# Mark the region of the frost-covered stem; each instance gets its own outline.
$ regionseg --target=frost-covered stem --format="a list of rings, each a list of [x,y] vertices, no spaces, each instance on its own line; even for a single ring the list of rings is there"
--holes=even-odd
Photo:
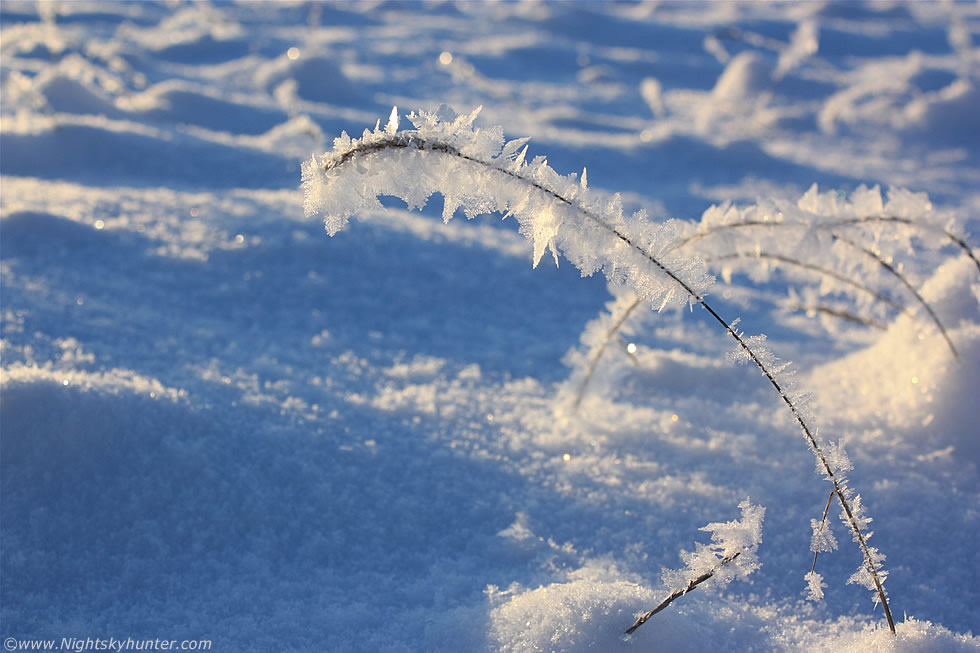
[[[908,280],[902,274],[879,255],[835,233],[831,233],[832,238],[848,245],[877,262],[888,272],[895,277],[908,289],[927,312],[949,347],[955,359],[959,360],[959,355],[938,315]],[[672,251],[678,249],[718,231],[743,227],[764,226],[771,227],[788,226],[788,223],[775,223],[768,221],[750,220],[731,224],[716,226],[694,234],[679,241],[673,246]],[[868,218],[836,221],[837,225],[855,224],[864,221],[880,221],[887,218],[879,218],[872,217]],[[964,241],[944,231],[951,239],[962,247],[975,262],[977,261],[969,247]],[[905,224],[918,225],[913,221],[906,221],[901,218],[888,218],[888,220]]]
[[[902,314],[911,315],[906,308],[886,295],[835,271],[779,254],[772,254],[764,252],[756,252],[747,254],[737,253],[714,257],[707,257],[703,259],[706,263],[731,259],[746,258],[771,259],[787,265],[794,266],[836,279],[872,296]],[[638,297],[624,310],[609,329],[602,343],[594,353],[589,362],[588,368],[579,386],[572,406],[574,412],[579,407],[600,360],[605,353],[609,343],[633,313],[644,301]],[[826,306],[816,305],[793,305],[791,310],[818,311],[835,317],[881,330],[885,329],[884,325],[866,318]]]
[[[556,199],[567,205],[575,207],[587,217],[601,225],[610,229],[625,240],[614,228],[608,226],[598,217],[578,207],[570,200],[533,180],[511,171],[497,167],[476,157],[468,156],[452,145],[427,140],[415,134],[397,133],[393,137],[365,145],[358,145],[324,166],[324,171],[332,170],[349,161],[356,155],[382,151],[390,149],[401,149],[414,148],[418,150],[443,153],[478,164],[487,168],[520,180]]]
[[[711,570],[690,581],[686,587],[675,591],[652,610],[640,617],[636,621],[630,628],[625,631],[625,635],[630,635],[652,617],[663,610],[670,605],[673,601],[695,589],[698,585],[710,579],[714,574],[715,570]],[[716,569],[732,561],[739,556],[742,552],[736,552],[721,559]]]
[[[590,360],[588,369],[582,381],[579,386],[573,405],[573,410],[577,410],[584,396],[585,391],[594,373],[598,363],[607,348],[609,343],[632,313],[642,304],[642,299],[637,298],[623,312],[610,328],[602,344]]]
[[[839,225],[860,224],[870,222],[898,223],[943,234],[950,241],[960,247],[973,262],[980,272],[980,262],[965,239],[953,233],[946,229],[918,222],[908,218],[893,216],[863,216],[863,217],[834,221],[834,225]]]
[[[733,327],[722,318],[700,297],[688,292],[720,323],[764,374],[791,412],[801,428],[810,447],[823,469],[826,477],[834,485],[834,491],[845,514],[847,521],[862,552],[865,562],[872,577],[888,623],[892,633],[896,632],[888,601],[875,564],[869,550],[868,545],[842,487],[809,426],[796,405],[790,398],[770,371]],[[677,281],[687,290],[682,281]],[[668,275],[675,279],[674,275]]]
[[[821,530],[825,529],[829,510],[835,495],[834,490],[829,494],[827,503],[823,512],[821,523]],[[816,564],[819,551],[815,551],[814,554],[813,563],[811,569],[811,573],[815,571]]]
[[[572,406],[573,411],[577,411],[583,399],[587,388],[609,344],[630,317],[643,303],[642,298],[636,298],[619,316],[608,330],[601,344],[592,355],[586,372],[578,387]],[[813,311],[880,330],[886,330],[886,326],[880,322],[828,306],[818,305],[793,304],[786,306],[789,310],[809,312]],[[795,263],[801,266],[828,274],[874,295],[903,314],[909,314],[902,306],[888,297],[854,281],[830,271],[786,258],[789,263]],[[737,254],[712,259],[707,257],[704,262],[744,256]],[[768,255],[744,255],[761,258]]]
[[[942,234],[951,242],[959,247],[974,263],[980,272],[980,262],[965,239],[943,228],[937,227],[907,218],[895,216],[862,216],[860,217],[832,220],[816,227],[819,228],[832,228],[842,226],[858,225],[875,222],[902,224],[915,228]],[[756,226],[766,226],[770,227],[787,226],[791,223],[755,220],[750,220],[737,223],[713,226],[698,232],[682,240],[677,245],[678,249],[692,242],[708,236],[717,231],[732,228]]]
[[[879,322],[853,314],[849,312],[822,305],[814,305],[792,304],[785,307],[790,310],[809,312],[812,311],[819,312],[848,321],[860,324],[883,331],[887,329],[887,326]]]
[[[642,298],[636,298],[620,315],[609,329],[604,339],[591,358],[586,372],[578,387],[572,406],[572,411],[577,411],[583,399],[588,386],[602,357],[608,348],[609,344],[630,317],[643,303]],[[820,312],[834,317],[880,330],[885,330],[886,326],[873,320],[841,310],[821,305],[811,305],[795,304],[787,307],[791,310]],[[896,303],[897,309],[906,313],[901,306]],[[882,300],[891,301],[886,297],[882,296]],[[868,291],[874,293],[875,291],[868,289]],[[636,363],[635,357],[631,355]]]
[[[643,257],[679,286],[691,300],[697,303],[719,323],[770,382],[801,428],[810,447],[823,469],[827,479],[831,481],[848,522],[861,549],[870,573],[873,578],[891,630],[895,632],[894,624],[876,566],[847,498],[827,459],[816,440],[815,435],[796,404],[777,381],[774,374],[730,322],[721,317],[695,290],[676,273],[632,239],[594,213],[556,191],[513,171],[498,167],[489,162],[465,154],[451,144],[435,141],[430,141],[415,133],[394,133],[366,144],[360,143],[327,163],[323,169],[329,171],[353,160],[355,156],[382,152],[388,150],[413,148],[422,152],[450,156],[471,162],[484,168],[523,182],[571,208]]]
[[[893,634],[897,634],[894,622],[884,589],[864,536],[859,527],[849,504],[846,500],[842,490],[836,478],[831,478],[834,485],[835,492],[849,523],[862,550],[866,565],[870,572],[890,629]],[[827,473],[831,474],[828,466]]]
[[[900,280],[903,284],[914,296],[919,303],[923,306],[930,316],[948,345],[955,359],[959,360],[959,355],[939,317],[932,308],[910,282],[891,265],[879,255],[872,251],[840,236],[834,234],[834,238],[851,246],[877,261],[881,266],[891,274]]]
[[[725,320],[697,293],[684,281],[655,257],[610,225],[585,210],[579,209],[582,214],[592,220],[645,257],[676,283],[723,327],[761,371],[769,381],[793,415],[803,432],[811,449],[823,467],[827,479],[831,481],[848,522],[859,545],[883,606],[887,621],[892,632],[896,632],[894,623],[883,586],[863,533],[840,484],[809,426],[797,406],[783,389],[770,370],[736,330],[733,325]],[[550,190],[548,192],[570,205],[573,203]],[[513,176],[523,178],[518,175],[507,172]]]
[[[779,254],[774,254],[761,251],[747,254],[735,253],[717,257],[707,257],[702,260],[706,262],[743,258],[753,258],[774,260],[787,265],[794,266],[828,276],[869,294],[901,313],[909,314],[905,307],[889,297],[878,291],[835,271]]]

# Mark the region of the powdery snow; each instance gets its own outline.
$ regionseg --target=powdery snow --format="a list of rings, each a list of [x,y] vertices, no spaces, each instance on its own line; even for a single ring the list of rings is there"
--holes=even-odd
[[[833,2],[782,3],[6,2],[0,10],[0,632],[5,643],[68,638],[210,640],[213,651],[978,651],[978,618],[980,297],[980,128],[977,117],[980,12],[975,3]],[[883,568],[898,635],[891,634],[862,573],[862,556],[834,503],[822,521],[830,490],[789,412],[758,370],[727,361],[735,345],[724,330],[643,262],[582,226],[578,206],[606,219],[675,267],[733,327],[767,348],[766,357],[808,417],[835,473],[845,473],[858,520]],[[354,158],[330,175],[319,171],[356,144],[407,139],[412,132],[491,165],[401,150]],[[624,639],[635,619],[737,550],[740,556]],[[305,209],[328,214],[331,239]],[[556,203],[541,187],[578,203]]]

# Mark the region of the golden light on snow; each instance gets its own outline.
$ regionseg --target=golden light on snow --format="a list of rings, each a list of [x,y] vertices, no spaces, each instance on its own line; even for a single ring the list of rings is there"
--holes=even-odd
[[[453,59],[453,54],[447,51],[443,51],[439,56],[438,60],[440,64],[444,65],[448,65],[452,63]]]
[[[565,453],[562,457],[565,462],[569,462],[571,459],[571,457],[569,453]]]
[[[287,57],[291,60],[295,60],[299,58],[301,54],[299,49],[296,47],[290,47],[287,51]]]

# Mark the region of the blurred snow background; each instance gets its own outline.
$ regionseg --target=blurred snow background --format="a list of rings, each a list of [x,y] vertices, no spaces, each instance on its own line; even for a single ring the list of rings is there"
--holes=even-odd
[[[530,246],[499,215],[441,225],[438,199],[420,214],[399,207],[366,215],[334,239],[303,217],[298,165],[345,130],[356,136],[392,109],[484,106],[482,121],[523,137],[561,173],[588,169],[589,183],[660,219],[697,220],[712,204],[800,197],[813,184],[846,196],[862,185],[905,186],[958,218],[973,245],[980,230],[980,6],[975,2],[636,3],[534,2],[5,2],[0,7],[0,207],[2,406],[0,413],[0,636],[210,638],[218,651],[977,650],[979,582],[976,391],[980,384],[980,296],[976,266],[955,252],[906,260],[906,271],[948,326],[960,362],[922,316],[894,318],[883,333],[775,312],[739,293],[739,280],[716,289],[718,302],[750,333],[766,332],[779,356],[794,361],[827,439],[845,438],[886,564],[900,638],[890,637],[867,592],[845,582],[861,558],[840,527],[841,550],[819,559],[828,586],[823,604],[804,602],[811,519],[821,515],[827,491],[786,412],[756,371],[726,364],[727,339],[698,312],[652,315],[638,339],[642,366],[613,358],[575,418],[556,412],[554,396],[569,371],[560,361],[611,296],[602,280],[544,264],[532,271]],[[665,595],[659,574],[705,538],[701,525],[737,518],[737,504],[748,497],[768,508],[754,581],[686,595],[623,642],[621,632]]]

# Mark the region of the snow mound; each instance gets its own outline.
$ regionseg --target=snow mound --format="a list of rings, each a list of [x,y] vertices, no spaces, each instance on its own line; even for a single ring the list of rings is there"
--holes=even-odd
[[[717,642],[734,639],[743,643],[762,644],[756,623],[733,632],[733,612],[716,604],[706,608],[700,600],[688,600],[684,609],[667,609],[627,638],[623,633],[638,615],[652,608],[662,597],[651,589],[626,578],[615,568],[594,563],[570,573],[567,582],[557,582],[531,590],[516,590],[511,598],[491,612],[491,639],[495,650],[508,653],[540,651],[561,651],[566,653],[661,650],[686,651],[712,650]]]
[[[787,650],[805,650],[814,653],[947,653],[974,652],[980,650],[980,639],[967,634],[963,635],[955,634],[939,624],[909,618],[904,622],[896,625],[897,637],[883,627],[868,627],[858,630],[838,624],[819,634],[800,632],[804,635],[796,642],[783,642]]]
[[[980,382],[980,327],[976,324],[980,307],[976,297],[977,271],[974,262],[964,256],[944,264],[924,286],[921,293],[946,326],[960,356],[957,361],[943,339],[922,315],[900,316],[874,345],[816,369],[806,386],[816,388],[815,403],[822,414],[835,416],[841,423],[856,427],[882,426],[888,429],[892,437],[899,437],[909,445],[935,447],[950,446],[973,462],[980,462],[980,449],[976,437],[976,409],[974,392]]]

